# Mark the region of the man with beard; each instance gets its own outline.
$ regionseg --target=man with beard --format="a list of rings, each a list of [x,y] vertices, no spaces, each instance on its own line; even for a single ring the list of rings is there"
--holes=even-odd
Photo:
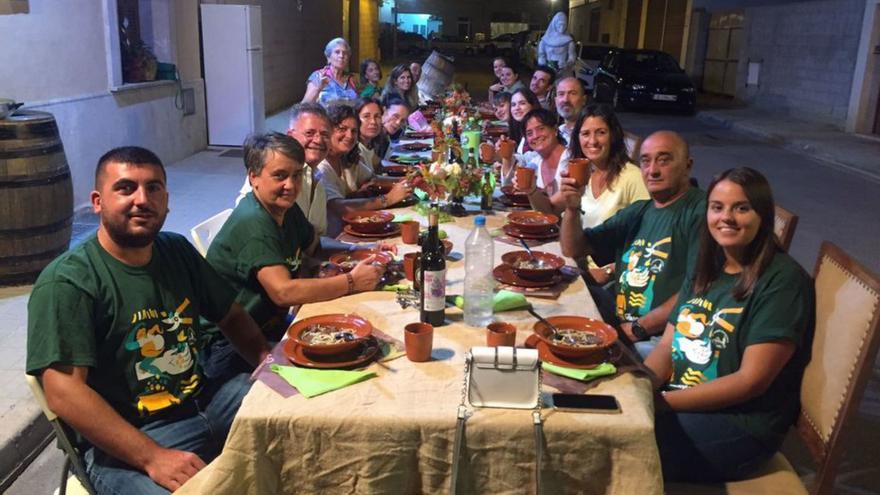
[[[226,382],[211,381],[203,375],[201,355],[203,334],[199,316],[213,320],[253,367],[267,355],[268,345],[248,312],[234,302],[235,294],[182,236],[160,231],[169,209],[165,170],[158,157],[147,149],[126,146],[109,151],[98,162],[91,202],[101,221],[97,234],[53,261],[39,276],[28,303],[27,373],[41,378],[49,408],[84,437],[81,447],[89,477],[99,493],[124,493],[165,494],[177,489],[219,453],[241,401],[250,386],[247,374],[238,375]]]
[[[547,66],[540,65],[536,67],[530,82],[529,88],[535,95],[541,104],[542,108],[553,111],[554,107],[553,95],[551,91],[555,77],[555,71]]]
[[[556,112],[563,121],[559,128],[560,132],[566,141],[566,143],[570,143],[571,139],[571,133],[574,126],[587,102],[587,96],[581,82],[576,77],[566,77],[557,81],[555,98],[556,108]]]

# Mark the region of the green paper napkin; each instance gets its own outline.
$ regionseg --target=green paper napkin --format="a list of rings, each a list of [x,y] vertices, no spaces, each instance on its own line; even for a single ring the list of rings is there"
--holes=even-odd
[[[500,312],[519,309],[529,306],[528,302],[523,294],[502,289],[494,295],[493,302],[493,312]],[[464,304],[464,300],[463,296],[454,296],[453,304],[459,308],[463,308]]]
[[[404,222],[413,220],[412,216],[409,214],[396,214],[392,222]]]
[[[285,366],[273,364],[270,369],[276,373],[306,397],[309,398],[363,381],[376,376],[375,372],[359,371],[331,370],[319,370],[289,366]]]
[[[424,201],[428,198],[428,194],[424,191],[420,189],[414,187],[413,192],[413,193],[420,201]]]
[[[589,381],[604,376],[616,374],[617,370],[612,363],[603,363],[592,369],[577,369],[564,367],[551,364],[546,362],[542,362],[543,369],[552,373],[577,380],[582,381]]]
[[[382,286],[381,289],[383,291],[397,292],[399,291],[411,289],[411,285],[407,282],[408,283],[403,283],[387,285]]]

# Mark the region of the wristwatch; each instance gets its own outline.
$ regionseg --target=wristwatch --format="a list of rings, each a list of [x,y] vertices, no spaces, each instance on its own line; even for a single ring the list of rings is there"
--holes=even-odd
[[[631,324],[631,332],[636,338],[640,340],[644,340],[649,339],[650,335],[644,327],[640,324],[638,320],[634,320]]]

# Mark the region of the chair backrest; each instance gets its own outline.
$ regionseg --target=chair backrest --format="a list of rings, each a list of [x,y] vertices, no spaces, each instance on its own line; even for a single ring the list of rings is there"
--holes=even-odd
[[[624,130],[624,138],[627,154],[630,158],[632,162],[638,165],[639,161],[638,160],[642,138],[636,134]]]
[[[86,471],[82,455],[73,439],[73,430],[56,415],[49,407],[39,379],[25,373],[25,378],[34,397],[52,427],[57,439],[59,448],[66,454],[69,464],[72,468],[74,474],[86,492],[91,495],[97,494]],[[68,464],[65,464],[64,471],[62,475],[62,483],[67,483],[67,472]]]
[[[852,259],[837,246],[825,240],[821,246],[815,272],[816,306],[816,323],[811,360],[805,370],[800,394],[803,407],[796,426],[817,464],[816,477],[812,492],[823,495],[832,493],[834,480],[842,452],[841,431],[848,418],[857,412],[860,399],[868,380],[880,340],[880,278]]]
[[[209,246],[228,218],[234,209],[226,209],[202,222],[192,228],[191,233],[196,249],[204,256],[206,256]]]
[[[792,241],[799,218],[796,214],[780,206],[775,205],[774,229],[774,233],[784,251],[788,251]]]

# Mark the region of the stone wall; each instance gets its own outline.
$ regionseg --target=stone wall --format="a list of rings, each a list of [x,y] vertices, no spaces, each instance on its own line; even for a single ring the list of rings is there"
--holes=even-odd
[[[745,36],[738,69],[737,96],[756,107],[785,112],[797,117],[826,122],[842,128],[846,120],[864,10],[864,0],[826,0],[745,8]],[[745,83],[749,60],[761,62],[759,85],[746,87]]]

